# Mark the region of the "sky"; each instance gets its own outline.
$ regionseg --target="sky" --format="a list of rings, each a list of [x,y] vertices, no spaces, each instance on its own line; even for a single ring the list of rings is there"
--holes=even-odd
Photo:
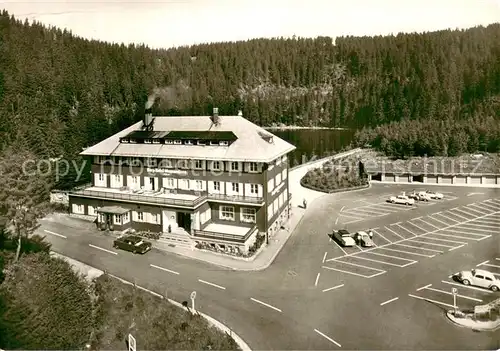
[[[137,1],[115,0],[61,0],[51,1],[33,0],[29,1],[9,0],[0,0],[0,7],[19,18],[35,19],[45,24],[70,29],[74,34],[87,38],[119,43],[142,43],[154,48],[165,48],[211,42],[244,40],[265,37],[304,37],[353,35],[358,36],[430,31],[451,28],[466,28],[500,22],[500,0],[163,0]]]

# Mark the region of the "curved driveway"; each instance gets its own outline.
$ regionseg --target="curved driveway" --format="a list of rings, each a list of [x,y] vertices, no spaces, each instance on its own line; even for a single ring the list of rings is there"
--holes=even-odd
[[[338,349],[485,349],[498,348],[498,339],[495,334],[476,333],[456,327],[444,320],[442,306],[407,296],[421,286],[441,281],[457,270],[500,256],[498,245],[498,229],[494,228],[494,218],[482,224],[471,223],[481,230],[490,230],[492,234],[457,249],[428,257],[421,251],[413,251],[416,263],[404,267],[395,261],[384,261],[382,251],[377,251],[382,263],[370,255],[373,268],[386,273],[370,278],[359,263],[343,263],[336,260],[345,254],[327,235],[332,229],[345,226],[352,231],[385,226],[391,223],[402,223],[417,217],[457,208],[455,223],[461,224],[459,214],[468,219],[461,207],[472,203],[477,212],[482,204],[492,218],[500,211],[500,202],[482,202],[500,198],[500,189],[446,188],[454,193],[454,199],[412,209],[396,207],[385,215],[380,216],[383,200],[387,194],[413,187],[376,185],[364,191],[323,196],[310,204],[303,219],[271,266],[261,272],[237,272],[155,250],[143,256],[137,256],[112,249],[112,238],[84,226],[78,228],[63,222],[42,221],[41,234],[47,235],[55,251],[143,286],[179,301],[188,300],[191,291],[197,290],[196,307],[229,326],[255,350]],[[442,234],[440,244],[436,240],[433,249],[447,247],[446,238],[451,239],[453,234]],[[343,272],[345,264],[360,270]],[[381,238],[375,236],[376,245],[383,246]],[[395,246],[387,246],[397,257]],[[410,261],[409,256],[400,256],[402,260]],[[397,297],[393,303],[381,304]],[[447,220],[443,213],[441,223]],[[403,236],[403,230],[394,230]]]

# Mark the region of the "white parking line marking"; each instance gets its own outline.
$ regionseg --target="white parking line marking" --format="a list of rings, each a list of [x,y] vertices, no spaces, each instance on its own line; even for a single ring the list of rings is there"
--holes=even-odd
[[[490,225],[497,226],[497,227],[500,226],[500,220],[497,220],[499,221],[489,218],[484,218],[486,219],[482,219],[481,222],[482,223]]]
[[[427,220],[420,219],[418,219],[422,222],[438,230],[439,229],[441,228],[434,225]],[[428,218],[432,220],[432,218],[430,217]]]
[[[348,256],[347,252],[335,241],[337,240],[332,240],[336,245],[337,246],[339,247],[342,252],[343,252],[345,256]]]
[[[495,258],[495,260],[499,260],[500,262],[500,258]]]
[[[490,235],[483,237],[479,239],[477,239],[477,241],[481,241],[492,236],[493,235]]]
[[[489,213],[493,213],[497,211],[496,209],[493,210],[486,205],[482,203],[480,207],[478,204],[469,204],[464,208],[484,214],[484,211],[489,211]]]
[[[487,260],[485,261],[480,263],[475,266],[478,267],[485,264],[489,262],[489,260]]]
[[[361,274],[353,272],[342,270],[325,266],[322,266],[322,268],[330,270],[337,271],[343,273],[357,276],[365,278],[369,278],[370,277],[362,274]]]
[[[484,211],[487,209],[482,209],[482,211],[472,208],[471,209],[471,205],[467,205],[463,207],[468,211],[470,211],[478,213],[481,215],[484,215],[485,213]],[[491,214],[492,213],[496,211],[489,210]],[[464,213],[467,213],[465,210]],[[472,215],[474,215],[473,213]]]
[[[497,226],[493,226],[482,224],[470,223],[466,223],[468,224],[464,224],[464,226],[475,226],[479,227],[490,228],[495,229],[495,231],[499,229],[499,227]],[[470,229],[477,230],[482,230],[484,229],[476,229],[472,228]],[[488,231],[488,229],[486,229],[483,231]]]
[[[337,225],[339,220],[339,218],[338,216],[335,222],[335,225]]]
[[[386,271],[383,271],[379,272],[367,277],[368,279],[371,278],[381,275],[386,273]]]
[[[428,285],[421,287],[417,289],[416,290],[416,291],[420,291],[429,287],[433,285],[432,284],[428,284]]]
[[[465,285],[457,283],[454,283],[442,280],[441,282],[449,285],[453,285],[458,286],[460,287],[469,289],[483,292],[491,294],[495,292],[488,290]]]
[[[423,239],[427,238],[427,239],[439,241],[455,243],[456,244],[468,244],[463,242],[458,241],[443,239],[435,238],[426,236],[424,237],[423,238]],[[437,235],[433,233],[433,234],[430,235]]]
[[[280,309],[268,304],[254,298],[249,298],[253,301],[263,305],[279,312],[282,312],[282,310],[280,310]]]
[[[468,232],[457,230],[456,228],[454,229],[442,229],[441,232],[443,232],[450,233],[448,232],[455,233],[464,234],[469,235],[483,237],[484,235],[485,234],[481,234]],[[470,240],[476,240],[478,239],[472,238],[467,238]],[[460,227],[457,228],[460,229]]]
[[[340,344],[331,338],[319,331],[320,330],[314,329],[314,331],[323,337],[336,345],[340,348],[341,346]]]
[[[407,223],[411,225],[412,225],[417,228],[424,232],[425,233],[429,231],[419,226],[414,223],[410,222]],[[408,231],[414,235],[414,236],[418,236],[418,235],[408,230],[406,231]]]
[[[340,210],[339,212],[342,212],[344,210],[345,206],[343,206]]]
[[[485,203],[483,203],[480,205],[488,209],[493,211],[494,212],[498,211],[498,207],[496,207],[492,205]]]
[[[408,251],[386,248],[384,246],[383,250],[393,251],[394,252],[398,252],[406,254],[418,256],[422,257],[431,258],[435,256],[436,255],[427,255],[419,253],[409,252]]]
[[[464,244],[456,247],[452,247],[454,248],[449,249],[449,251],[452,251],[460,248],[465,246],[466,245],[468,244]]]
[[[405,244],[394,244],[400,246],[412,248],[427,251],[439,253],[443,253],[443,251],[433,249],[429,249],[415,246],[413,246]]]
[[[67,239],[67,237],[61,234],[56,233],[48,230],[45,230],[43,231],[49,234],[53,234],[51,235],[57,236],[62,238]]]
[[[402,239],[402,240],[406,239],[404,237],[397,233],[393,230],[386,226],[385,228],[391,232],[395,235]]]
[[[92,245],[94,244],[89,244],[89,246],[99,250],[107,252],[112,254],[116,255],[119,253],[114,252],[98,246]]]
[[[325,252],[322,262],[323,263],[324,263],[327,257],[327,252]]]
[[[365,258],[360,256],[356,256],[356,258],[361,259],[378,263],[385,264],[398,267],[402,267],[403,266],[399,265],[396,264],[383,261],[381,261],[373,259]]]
[[[409,296],[418,299],[442,305],[449,307],[454,308],[455,306],[441,302],[429,299],[414,295],[410,294],[407,295]]]
[[[414,262],[414,260],[409,259],[405,258],[397,257],[399,256],[394,256],[383,254],[372,252],[368,252],[368,254],[375,255],[383,256],[384,257],[395,258],[395,259],[407,261]]]
[[[371,270],[382,272],[383,270],[366,266],[352,263],[347,262],[338,260],[336,259],[332,259],[340,263],[354,266],[362,268],[365,268]]]
[[[452,245],[448,245],[440,244],[430,243],[416,240],[419,239],[426,239],[424,238],[416,238],[418,239],[413,239],[408,241],[408,242],[419,243],[426,245],[431,245],[441,247],[450,248],[455,246]]]
[[[438,215],[447,219],[450,221],[455,222],[453,223],[458,223],[461,221],[458,221],[445,215],[441,213],[437,213],[434,215]],[[450,226],[450,224],[447,224],[447,226]]]
[[[320,275],[320,273],[318,273],[315,281],[315,286],[317,286],[319,281]]]
[[[498,268],[500,268],[500,266],[499,265],[495,265],[491,264],[487,263],[489,264],[484,264],[484,266]]]
[[[351,218],[355,218],[357,220],[353,222],[355,222],[360,221],[359,217],[363,217],[370,218],[369,216],[363,216],[358,214],[348,215],[344,214],[346,213],[341,213],[340,216],[345,217]]]
[[[401,226],[403,225],[398,224],[399,227],[409,233],[415,237],[417,236],[417,235],[405,227]],[[412,224],[413,223],[407,222],[408,224]],[[428,231],[423,231],[426,232]]]
[[[153,268],[154,268],[168,272],[174,274],[179,275],[180,273],[174,271],[158,266],[151,264],[149,265]]]
[[[434,216],[432,215],[428,216],[433,220],[442,224],[446,226],[449,226],[449,224],[437,219],[431,216]],[[437,214],[433,214],[436,215],[440,213],[435,213]]]
[[[225,290],[226,288],[222,286],[209,282],[204,280],[198,279],[199,282],[212,286],[218,288],[222,290]]]
[[[333,290],[344,286],[344,284],[342,284],[329,288],[322,290],[322,292],[325,292]]]
[[[483,302],[483,300],[475,298],[470,297],[468,296],[457,294],[456,296],[473,301],[479,302]],[[426,290],[429,290],[442,293],[448,295],[453,295],[453,293],[446,291],[445,291],[438,289],[428,287]]]
[[[391,299],[384,302],[379,305],[382,306],[394,301],[398,300],[400,298],[398,297]]]
[[[457,208],[453,208],[455,209],[451,209],[449,212],[453,213],[453,215],[454,215],[461,218],[465,220],[469,220],[477,218],[473,215],[472,214],[472,218],[470,218],[460,215],[457,214],[450,211],[457,211],[463,213],[468,214],[468,213]]]
[[[373,231],[373,232],[381,237],[386,241],[389,243],[393,243],[391,241],[386,238],[381,234],[378,232],[374,230]]]
[[[410,262],[403,265],[400,267],[403,268],[417,263],[419,261],[412,261],[414,262]]]

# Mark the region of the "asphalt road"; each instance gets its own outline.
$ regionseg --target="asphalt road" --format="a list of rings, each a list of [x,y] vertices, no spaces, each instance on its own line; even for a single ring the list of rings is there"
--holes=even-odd
[[[498,333],[476,332],[458,327],[447,320],[443,313],[453,304],[452,287],[459,289],[458,306],[468,307],[498,298],[500,294],[461,286],[449,276],[455,272],[478,265],[500,275],[500,189],[445,187],[431,189],[445,193],[445,199],[422,203],[414,207],[385,203],[387,195],[413,190],[414,186],[374,185],[370,190],[323,196],[309,206],[304,218],[272,265],[267,270],[259,272],[237,272],[156,250],[140,257],[112,248],[112,238],[76,220],[56,222],[42,221],[40,232],[51,241],[53,250],[158,292],[178,301],[189,300],[190,291],[197,291],[196,307],[231,327],[255,350],[336,349],[391,350],[412,349],[466,350],[479,349],[496,349],[500,347]],[[373,228],[376,247],[371,248],[341,248],[327,236],[332,230],[343,227],[353,231]]]

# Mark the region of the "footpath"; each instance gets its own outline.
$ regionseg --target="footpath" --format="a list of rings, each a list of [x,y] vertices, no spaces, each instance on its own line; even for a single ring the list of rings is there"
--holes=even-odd
[[[361,151],[361,149],[354,149],[348,151],[300,165],[290,170],[289,175],[289,188],[292,195],[292,205],[291,216],[282,229],[275,233],[268,244],[263,246],[253,257],[247,258],[239,258],[213,252],[197,250],[197,249],[192,250],[179,247],[172,247],[165,243],[156,242],[154,245],[157,249],[178,254],[184,256],[227,268],[240,271],[256,271],[263,270],[269,267],[273,262],[288,240],[293,235],[297,235],[296,231],[304,215],[306,210],[302,208],[304,198],[309,205],[318,198],[327,194],[302,187],[300,181],[310,170],[320,167],[329,160],[341,158]]]

